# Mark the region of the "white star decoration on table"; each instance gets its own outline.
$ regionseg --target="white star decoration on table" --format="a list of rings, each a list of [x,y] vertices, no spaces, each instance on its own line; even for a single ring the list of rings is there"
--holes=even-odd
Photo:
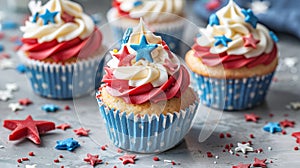
[[[6,85],[6,89],[11,92],[16,91],[19,89],[18,85],[15,83],[7,83]]]
[[[250,3],[250,7],[254,13],[255,14],[259,14],[267,12],[267,10],[268,10],[270,6],[270,2],[268,1],[254,0],[252,1],[254,2]]]
[[[10,91],[4,90],[0,90],[0,100],[4,101],[8,101],[6,100],[13,98],[13,96]]]
[[[8,105],[9,109],[10,107],[12,111],[15,112],[21,110],[23,110],[23,106],[18,103],[11,103]]]
[[[300,102],[291,102],[286,106],[288,109],[295,110],[299,110],[300,108]]]
[[[287,57],[289,58],[284,58],[283,63],[284,61],[285,65],[291,68],[295,66],[298,62],[297,58],[295,57]]]
[[[254,151],[252,147],[251,148],[249,143],[244,144],[240,143],[236,144],[239,146],[235,148],[235,151],[238,152],[240,151],[245,154],[248,152],[253,152]]]
[[[15,68],[15,66],[13,62],[11,60],[7,59],[4,59],[0,61],[0,69],[4,69],[2,70],[7,69],[11,69]]]
[[[25,165],[25,168],[36,168],[36,164],[32,165]]]

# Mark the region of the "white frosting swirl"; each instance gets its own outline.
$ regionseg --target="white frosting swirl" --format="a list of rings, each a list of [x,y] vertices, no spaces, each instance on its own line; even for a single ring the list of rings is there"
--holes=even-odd
[[[121,3],[120,8],[122,11],[129,12],[129,17],[139,19],[141,16],[147,23],[156,22],[160,22],[169,21],[174,19],[178,17],[177,16],[171,15],[169,13],[182,16],[183,14],[184,9],[185,5],[185,1],[183,0],[116,0]],[[141,2],[139,5],[135,5],[138,1]]]
[[[225,52],[229,55],[243,55],[247,58],[255,57],[260,55],[264,53],[269,53],[273,50],[274,43],[271,37],[270,37],[268,29],[264,26],[258,23],[256,28],[253,28],[249,23],[245,22],[245,15],[241,12],[241,8],[232,0],[230,0],[227,6],[223,7],[223,8],[216,12],[216,14],[219,20],[220,25],[212,25],[214,26],[209,25],[205,28],[200,28],[201,36],[197,38],[197,43],[201,46],[210,47],[210,53],[217,54]],[[260,40],[256,47],[256,48],[249,47],[245,47],[243,39],[244,36],[249,36],[251,33],[255,39]],[[232,42],[229,42],[227,47],[222,45],[214,46],[215,42],[215,36],[221,36],[224,35],[232,40]]]
[[[21,31],[24,32],[23,38],[37,38],[39,43],[47,42],[51,41],[55,39],[59,42],[68,41],[73,39],[77,37],[84,39],[88,37],[94,30],[95,25],[92,19],[87,15],[83,11],[82,7],[78,4],[74,2],[67,0],[51,0],[46,4],[42,7],[40,1],[36,2],[33,0],[29,3],[29,7],[31,11],[33,16],[30,17],[28,22],[27,20],[24,26],[21,27]],[[51,23],[47,24],[48,25],[43,25],[43,21],[39,16],[36,23],[31,22],[36,12],[39,12],[39,14],[44,14],[47,9],[52,12],[58,12],[54,19],[55,19],[55,24]],[[64,22],[62,16],[64,12],[71,16],[74,16],[74,22]]]

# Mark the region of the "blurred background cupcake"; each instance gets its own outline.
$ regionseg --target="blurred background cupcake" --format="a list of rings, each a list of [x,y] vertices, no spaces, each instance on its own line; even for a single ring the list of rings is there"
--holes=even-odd
[[[108,11],[107,16],[108,22],[110,23],[114,31],[114,34],[117,41],[121,42],[122,37],[126,29],[130,27],[137,26],[139,22],[139,18],[142,17],[145,22],[150,29],[157,35],[162,36],[172,51],[176,53],[180,53],[180,41],[183,35],[185,22],[184,23],[185,11],[184,13],[185,5],[185,0],[113,0],[112,5],[114,6]]]
[[[209,23],[206,28],[201,28],[199,36],[196,39],[192,50],[186,54],[186,63],[193,72],[192,74],[197,81],[201,102],[206,105],[214,108],[228,110],[240,110],[254,107],[264,101],[275,70],[278,63],[278,53],[276,43],[278,40],[275,34],[259,23],[257,18],[250,9],[242,9],[232,0],[230,0],[228,4],[217,12],[212,14],[209,19]]]
[[[111,52],[112,58],[105,69],[106,73],[103,78],[104,85],[100,87],[96,97],[99,105],[101,114],[106,123],[107,131],[111,139],[116,146],[123,149],[136,152],[145,153],[161,152],[173,147],[182,140],[189,130],[196,112],[198,101],[196,94],[190,87],[190,78],[187,69],[181,64],[179,59],[172,53],[161,37],[155,35],[145,27],[142,21],[135,29],[129,28],[125,33],[120,50],[115,50]]]
[[[42,6],[41,1],[30,1],[29,7],[32,14],[21,29],[24,34],[22,39],[23,45],[18,54],[28,69],[28,75],[33,89],[36,94],[49,98],[60,99],[68,99],[81,96],[86,94],[90,91],[94,89],[95,73],[97,70],[99,63],[102,64],[101,57],[103,50],[101,46],[102,40],[102,35],[90,17],[84,13],[82,7],[77,3],[67,0],[49,0],[46,4]],[[98,71],[102,71],[100,67]]]

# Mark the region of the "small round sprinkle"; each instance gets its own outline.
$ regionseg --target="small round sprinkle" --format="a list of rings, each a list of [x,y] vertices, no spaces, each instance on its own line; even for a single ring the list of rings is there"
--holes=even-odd
[[[294,147],[295,152],[296,151],[300,149],[296,146],[297,147]]]
[[[22,161],[28,161],[30,159],[26,157],[24,157],[23,156]]]
[[[63,108],[66,110],[70,110],[70,106],[67,105]]]
[[[113,49],[114,54],[115,53],[118,53],[118,50],[117,49]]]
[[[34,152],[29,152],[28,155],[31,156],[35,156]]]
[[[159,161],[160,159],[156,156],[154,157],[153,158],[154,161]]]
[[[22,160],[20,159],[17,160],[18,163],[22,163]]]
[[[232,136],[230,133],[226,133],[226,137],[229,138],[233,137]]]
[[[221,139],[225,137],[223,133],[220,133],[219,135],[219,139],[220,137]]]
[[[173,160],[171,163],[172,165],[176,165],[176,164]]]
[[[104,144],[102,147],[101,145],[101,150],[105,151],[106,150],[106,146]]]
[[[253,134],[250,134],[249,137],[253,139],[254,138],[255,138]]]
[[[219,156],[216,155],[215,158],[218,159],[219,159]]]
[[[212,158],[213,156],[214,155],[210,152],[207,152],[207,157]]]
[[[55,163],[59,163],[59,159],[55,159],[54,161]]]
[[[63,155],[59,155],[59,158],[64,158],[64,156]]]
[[[271,149],[272,151],[272,147],[268,147],[269,152]]]
[[[216,160],[215,162],[214,160],[214,164],[217,164]]]
[[[288,133],[284,130],[282,130],[282,134],[285,135]]]

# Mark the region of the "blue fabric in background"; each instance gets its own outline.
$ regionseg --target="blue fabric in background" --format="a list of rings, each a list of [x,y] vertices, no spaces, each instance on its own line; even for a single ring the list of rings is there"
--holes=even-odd
[[[299,38],[300,40],[300,9],[299,11],[300,4],[300,0],[261,0],[264,1],[269,1],[270,5],[268,9],[265,13],[261,13],[256,15],[259,19],[259,22],[265,25],[269,28],[277,32],[289,33]],[[212,13],[219,9],[211,11],[207,9],[205,7],[209,0],[198,0],[195,2],[194,9],[195,13],[202,18],[206,20],[207,20],[211,13]],[[252,0],[235,0],[235,2],[243,8],[250,8],[250,3],[254,1]],[[227,4],[228,0],[221,0],[221,4],[220,8],[221,8]]]

